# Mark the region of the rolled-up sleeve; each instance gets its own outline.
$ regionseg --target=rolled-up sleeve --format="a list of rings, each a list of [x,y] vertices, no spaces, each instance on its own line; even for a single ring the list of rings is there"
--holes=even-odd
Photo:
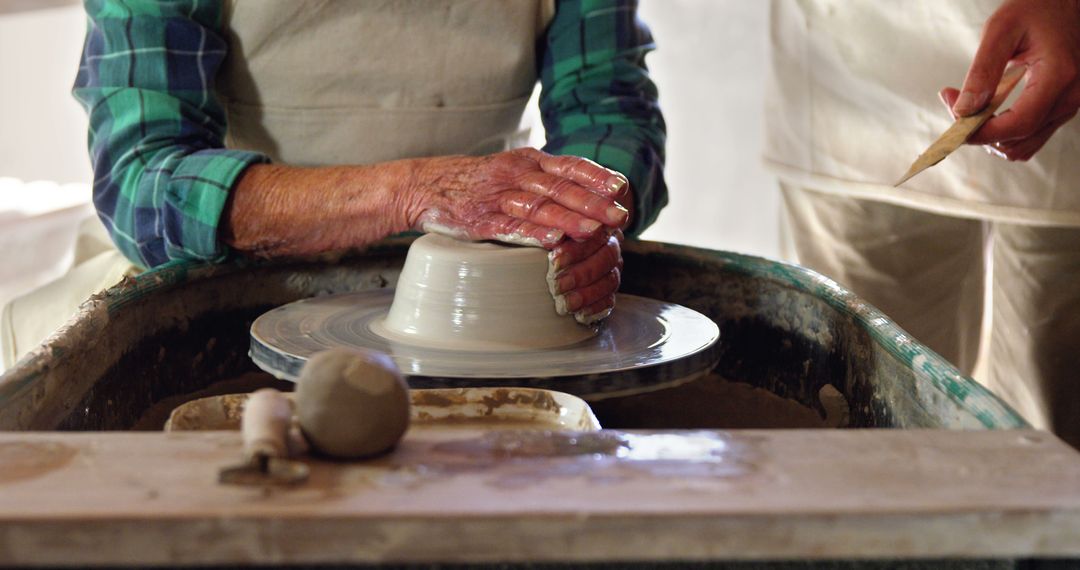
[[[225,116],[213,93],[213,81],[228,48],[220,33],[221,2],[214,0],[158,1],[146,0],[86,0],[88,27],[82,58],[73,93],[88,111],[90,120],[89,149],[95,177],[93,185],[94,205],[117,246],[131,261],[149,268],[177,259],[213,262],[224,259],[228,251],[218,238],[218,228],[231,188],[249,165],[268,161],[262,154],[224,149]]]
[[[650,79],[644,58],[655,46],[650,31],[637,17],[637,2],[626,0],[563,0],[558,3],[555,16],[545,35],[541,65],[541,112],[547,135],[546,152],[584,157],[626,174],[634,191],[635,217],[627,233],[635,236],[654,222],[659,212],[667,203],[667,189],[663,174],[666,127],[659,106],[656,86]]]

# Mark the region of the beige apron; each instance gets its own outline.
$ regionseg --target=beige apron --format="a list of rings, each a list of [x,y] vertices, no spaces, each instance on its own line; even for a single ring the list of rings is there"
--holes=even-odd
[[[226,2],[223,21],[230,52],[217,78],[217,93],[228,114],[227,147],[264,152],[276,162],[298,165],[363,164],[396,159],[451,154],[485,154],[525,145],[530,130],[521,117],[538,78],[536,44],[554,15],[554,0],[395,0],[360,2],[352,0],[247,0]],[[114,249],[93,257],[95,263],[79,265],[65,277],[8,304],[0,321],[3,366],[9,367],[71,316],[83,300],[138,270]],[[99,239],[101,230],[90,223],[85,239]]]
[[[768,92],[766,161],[781,178],[787,255],[847,286],[883,310],[903,328],[970,374],[982,362],[977,378],[1039,428],[1050,429],[1080,449],[1080,354],[1076,351],[1080,329],[1080,120],[1060,128],[1048,144],[1028,163],[1009,163],[969,146],[897,189],[891,186],[919,153],[951,122],[936,93],[944,86],[959,86],[978,44],[982,25],[1000,3],[994,0],[881,0],[861,2],[846,0],[783,0],[772,4],[773,71]],[[983,326],[984,313],[991,315],[988,328]]]
[[[982,25],[1001,2],[997,0],[875,0],[871,2],[844,0],[773,0],[771,22],[773,72],[767,90],[766,164],[788,184],[830,193],[891,203],[941,214],[1022,224],[1080,226],[1080,120],[1066,124],[1032,160],[1025,164],[1010,163],[986,154],[980,147],[966,147],[897,189],[892,186],[922,150],[950,125],[951,119],[936,94],[943,86],[960,86],[978,45]]]

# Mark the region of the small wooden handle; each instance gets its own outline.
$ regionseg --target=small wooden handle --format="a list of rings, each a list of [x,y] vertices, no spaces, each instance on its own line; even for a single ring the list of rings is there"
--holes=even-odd
[[[241,427],[244,453],[247,460],[252,461],[262,458],[288,458],[288,435],[292,422],[293,410],[291,400],[284,394],[274,389],[264,388],[253,393],[247,400],[241,422]]]

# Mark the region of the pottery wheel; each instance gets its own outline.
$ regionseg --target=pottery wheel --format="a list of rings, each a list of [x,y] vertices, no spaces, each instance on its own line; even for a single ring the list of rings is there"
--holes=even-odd
[[[392,288],[303,299],[274,309],[260,316],[251,327],[251,357],[259,367],[279,378],[295,381],[309,356],[332,347],[364,347],[389,353],[414,388],[475,387],[511,386],[550,389],[595,399],[650,391],[683,383],[707,373],[717,364],[719,329],[712,320],[686,307],[637,296],[618,294],[616,311],[599,326],[598,334],[584,341],[550,349],[493,352],[459,351],[422,347],[388,339],[374,332],[390,308],[394,293]]]

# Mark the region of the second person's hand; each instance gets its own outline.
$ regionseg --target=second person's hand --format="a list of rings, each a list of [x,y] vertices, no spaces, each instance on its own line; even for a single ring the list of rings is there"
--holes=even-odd
[[[1010,109],[992,118],[969,139],[968,143],[985,145],[988,152],[1009,160],[1027,161],[1047,142],[1056,130],[1075,116],[1080,105],[1080,0],[1008,0],[990,17],[984,28],[980,44],[961,90],[946,88],[940,94],[943,101],[952,108],[954,115],[965,116],[978,112],[988,103],[1009,61],[1028,66],[1026,86]]]

